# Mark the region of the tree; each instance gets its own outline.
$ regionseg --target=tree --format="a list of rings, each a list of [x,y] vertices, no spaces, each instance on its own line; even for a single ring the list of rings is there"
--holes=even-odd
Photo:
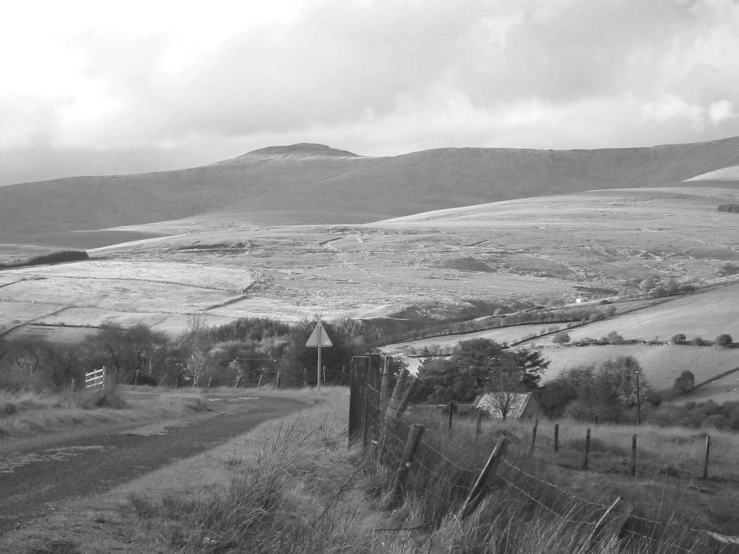
[[[685,335],[681,333],[679,333],[674,335],[671,339],[671,342],[676,345],[680,345],[685,343],[686,339]]]
[[[676,390],[680,391],[681,393],[685,393],[691,390],[695,385],[695,378],[693,373],[688,370],[684,370],[675,380],[673,387]]]
[[[436,402],[446,402],[453,400],[460,402],[469,402],[481,393],[499,391],[505,388],[510,388],[511,392],[537,388],[543,371],[549,364],[538,351],[526,349],[511,351],[503,348],[499,343],[486,339],[475,339],[459,343],[452,351],[449,359],[437,358],[426,360],[419,370],[422,385],[418,397]]]
[[[732,337],[728,334],[721,334],[715,339],[715,343],[722,348],[726,348],[732,345],[733,341]]]
[[[564,344],[569,343],[571,339],[570,335],[566,332],[563,331],[558,333],[553,336],[552,341],[555,344]]]
[[[606,337],[606,341],[610,344],[615,345],[622,344],[624,341],[623,337],[616,331],[611,331]]]

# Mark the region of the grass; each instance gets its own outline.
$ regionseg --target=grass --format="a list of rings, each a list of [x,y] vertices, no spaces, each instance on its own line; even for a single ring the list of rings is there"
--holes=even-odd
[[[530,426],[512,421],[503,425],[485,421],[485,434],[476,444],[473,421],[457,420],[451,440],[444,431],[442,419],[432,415],[420,416],[428,426],[405,488],[405,503],[388,510],[389,490],[404,440],[404,425],[396,429],[381,459],[346,449],[346,416],[349,401],[345,392],[328,389],[322,402],[297,415],[264,424],[257,431],[233,442],[219,461],[231,479],[217,486],[197,490],[130,495],[128,509],[145,528],[150,540],[178,552],[356,552],[383,553],[448,552],[545,553],[550,554],[584,552],[605,554],[630,553],[707,552],[707,536],[691,532],[685,521],[721,532],[731,530],[731,523],[721,522],[717,512],[730,510],[720,495],[712,495],[716,514],[702,514],[696,523],[694,493],[687,483],[673,488],[663,475],[626,478],[595,470],[585,472],[552,463],[544,455],[531,458],[525,454]],[[489,494],[472,516],[462,521],[456,516],[492,445],[503,433],[511,439],[508,460],[516,469],[502,465]],[[591,547],[586,549],[593,528],[605,510],[596,504],[610,505],[618,495],[625,499]],[[618,440],[630,430],[607,429],[609,433],[596,437],[594,450],[620,452]],[[680,431],[669,431],[670,441],[685,438]],[[634,516],[625,523],[624,516],[629,508]],[[709,480],[701,488],[712,488],[715,483]],[[416,412],[408,420],[420,418]]]
[[[201,411],[207,409],[207,405],[200,392],[159,391],[155,394],[135,394],[122,386],[114,391],[78,391],[62,393],[25,392],[11,392],[0,390],[0,437],[21,438],[76,427],[93,426],[103,424],[130,423],[178,416],[193,411]]]

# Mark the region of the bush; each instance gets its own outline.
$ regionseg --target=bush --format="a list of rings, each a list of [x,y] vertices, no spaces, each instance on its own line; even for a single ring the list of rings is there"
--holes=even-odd
[[[732,345],[733,341],[732,337],[728,334],[722,334],[715,338],[715,344],[723,348],[728,347]]]
[[[553,336],[552,342],[555,344],[564,344],[569,343],[571,339],[569,334],[566,332],[559,332]]]
[[[684,344],[686,340],[686,336],[681,333],[677,333],[679,334],[675,334],[671,339],[671,342],[676,345],[679,345]]]
[[[606,337],[608,343],[614,345],[623,344],[624,340],[622,336],[615,331],[611,331]]]
[[[706,346],[708,342],[704,341],[701,337],[694,337],[690,342],[691,345],[696,346]]]
[[[37,256],[15,263],[0,264],[0,267],[10,268],[15,267],[20,267],[50,264],[55,264],[69,262],[86,260],[90,258],[86,251],[79,251],[69,250],[67,251],[59,251]]]

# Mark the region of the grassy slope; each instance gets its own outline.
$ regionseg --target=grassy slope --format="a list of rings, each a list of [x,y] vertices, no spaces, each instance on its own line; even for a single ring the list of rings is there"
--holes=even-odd
[[[739,285],[731,285],[683,297],[655,306],[571,330],[569,334],[573,342],[586,337],[599,338],[614,330],[626,339],[645,339],[650,340],[656,337],[664,341],[669,341],[672,336],[678,333],[684,333],[688,340],[697,337],[712,340],[720,334],[727,333],[739,341],[739,316],[735,299],[739,298]],[[551,344],[551,336],[534,341],[538,344]]]
[[[176,219],[213,211],[235,211],[256,223],[359,223],[431,210],[515,198],[607,188],[647,186],[664,183],[673,183],[739,162],[738,138],[704,143],[628,149],[553,151],[466,148],[433,150],[386,158],[365,158],[338,151],[302,145],[257,151],[231,160],[192,169],[125,176],[77,177],[0,188],[0,235],[3,243],[40,241],[21,238],[23,233],[45,234],[72,229],[95,229]]]
[[[400,553],[487,552],[494,544],[500,554],[561,554],[574,552],[593,528],[586,525],[569,525],[538,505],[540,501],[577,520],[598,518],[592,507],[566,493],[591,501],[610,504],[617,495],[625,500],[616,515],[633,508],[634,515],[659,520],[691,520],[694,526],[731,534],[739,530],[731,515],[736,495],[736,470],[731,453],[736,437],[715,433],[714,477],[696,486],[688,476],[700,470],[699,436],[680,430],[599,426],[593,435],[590,472],[573,468],[580,462],[584,428],[563,422],[560,454],[551,456],[550,427],[541,426],[534,460],[515,454],[530,443],[530,424],[511,422],[505,425],[484,422],[484,434],[478,443],[483,461],[502,432],[512,440],[507,459],[529,472],[533,479],[503,467],[499,473],[536,499],[527,498],[496,478],[493,492],[474,517],[462,522],[450,514],[428,531],[429,514],[442,508],[438,495],[451,493],[451,478],[468,483],[476,473],[464,474],[440,462],[437,487],[424,486],[421,464],[411,467],[407,504],[397,511],[383,511],[383,491],[395,472],[373,463],[355,471],[360,459],[345,450],[347,396],[325,391],[331,401],[284,419],[267,423],[217,449],[157,471],[101,496],[61,505],[52,516],[5,537],[0,543],[17,554],[54,551],[54,546],[80,552],[208,552],[247,551],[276,552],[335,552]],[[593,554],[637,554],[674,552],[670,547],[650,548],[652,541],[623,541],[619,547],[609,536],[621,524],[609,524]],[[465,467],[476,468],[483,462],[450,444],[444,432],[426,437],[452,461]],[[627,446],[632,432],[640,433],[637,479],[626,476]],[[474,421],[456,420],[454,440],[475,451]],[[648,537],[661,537],[661,529],[632,522],[629,528]],[[464,497],[464,490],[448,498],[445,508],[454,515]],[[684,529],[674,526],[667,533],[667,541],[678,542]],[[657,471],[665,465],[676,465],[678,476],[664,476]],[[431,431],[444,422],[425,418],[424,422]],[[535,479],[543,479],[562,488],[557,490]],[[705,552],[705,542],[690,551]],[[429,464],[433,457],[423,457],[422,464]]]
[[[639,362],[653,389],[671,388],[675,380],[682,371],[689,370],[693,372],[697,382],[704,381],[731,369],[739,367],[739,349],[724,349],[709,347],[630,345],[621,345],[617,346],[600,346],[549,348],[543,350],[544,356],[552,361],[546,375],[547,378],[554,377],[562,370],[579,366],[594,364],[620,356],[634,356]]]

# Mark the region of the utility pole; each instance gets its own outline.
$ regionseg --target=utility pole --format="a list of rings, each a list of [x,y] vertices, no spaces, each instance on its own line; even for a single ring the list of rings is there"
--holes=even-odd
[[[639,371],[635,371],[636,381],[636,386],[637,408],[637,425],[641,425],[641,415],[640,394]]]
[[[317,391],[320,391],[321,387],[322,356],[321,347],[323,327],[319,325],[317,328],[318,333],[317,360]]]

